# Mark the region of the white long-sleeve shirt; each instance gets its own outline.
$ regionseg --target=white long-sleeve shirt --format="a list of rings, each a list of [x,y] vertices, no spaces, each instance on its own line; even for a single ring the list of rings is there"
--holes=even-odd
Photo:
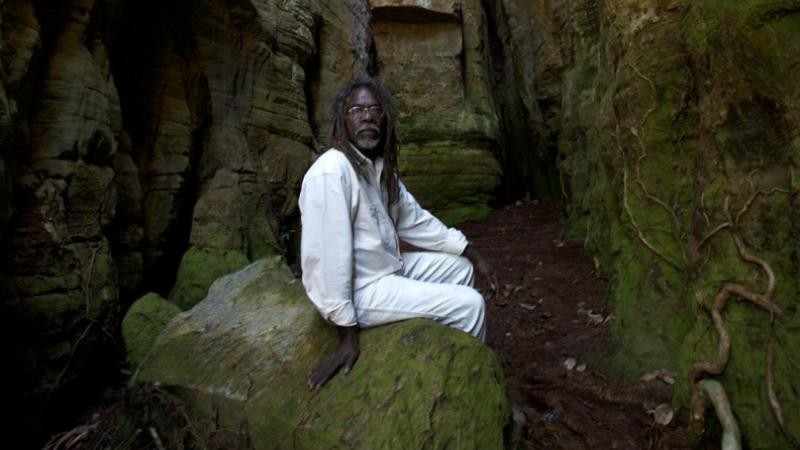
[[[352,326],[358,323],[353,301],[353,292],[386,275],[400,271],[404,265],[399,246],[400,240],[423,249],[461,255],[467,245],[467,239],[460,231],[447,227],[429,212],[421,207],[401,182],[399,197],[390,214],[387,209],[388,193],[380,188],[380,178],[383,166],[382,157],[373,162],[359,154],[367,163],[370,181],[360,178],[343,152],[332,148],[319,157],[304,176],[299,201],[302,223],[301,252],[302,279],[308,296],[326,320],[338,326]]]

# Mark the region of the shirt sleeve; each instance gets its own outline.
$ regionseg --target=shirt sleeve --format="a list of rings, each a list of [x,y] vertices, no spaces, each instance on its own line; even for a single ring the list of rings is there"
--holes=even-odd
[[[351,194],[349,185],[342,175],[330,173],[320,173],[304,179],[299,200],[302,224],[301,245],[301,263],[303,274],[303,283],[308,296],[326,320],[338,326],[352,326],[358,324],[352,298],[353,274],[353,237],[351,215]]]
[[[407,243],[423,249],[443,252],[456,255],[461,255],[469,243],[463,233],[454,228],[449,228],[428,211],[423,209],[401,181],[399,185],[400,191],[398,201],[398,213],[395,225],[399,238]]]

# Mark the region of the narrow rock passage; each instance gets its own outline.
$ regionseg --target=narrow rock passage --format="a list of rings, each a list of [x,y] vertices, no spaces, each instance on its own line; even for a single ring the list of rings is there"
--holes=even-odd
[[[564,240],[560,203],[551,202],[542,204],[526,203],[497,209],[490,219],[462,223],[458,226],[495,267],[501,288],[497,301],[488,305],[488,345],[498,353],[507,374],[512,403],[528,417],[524,445],[528,449],[688,449],[684,423],[679,422],[680,412],[667,426],[656,424],[654,411],[659,405],[670,403],[672,387],[660,380],[625,384],[611,380],[601,370],[601,361],[612,352],[610,325],[614,319],[612,311],[603,301],[608,282],[596,275],[591,257],[585,253],[583,238]],[[478,289],[485,289],[480,279]]]

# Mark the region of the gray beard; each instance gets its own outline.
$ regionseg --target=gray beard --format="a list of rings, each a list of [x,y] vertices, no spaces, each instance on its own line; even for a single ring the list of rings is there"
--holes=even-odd
[[[380,143],[380,137],[374,138],[358,137],[356,140],[355,145],[359,150],[366,151],[374,150]]]

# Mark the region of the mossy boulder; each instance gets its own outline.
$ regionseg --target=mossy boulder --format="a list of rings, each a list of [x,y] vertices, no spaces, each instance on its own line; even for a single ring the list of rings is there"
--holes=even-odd
[[[127,359],[135,366],[139,366],[157,338],[172,318],[181,312],[180,308],[174,304],[169,302],[157,294],[153,293],[148,293],[133,303],[126,314],[122,322],[122,333],[127,351]]]
[[[175,284],[170,292],[169,299],[183,310],[187,310],[205,297],[211,284],[218,278],[240,269],[248,264],[248,258],[240,251],[194,247],[190,247],[183,255],[177,275]]]
[[[306,378],[313,366],[333,349],[339,342],[333,327],[324,323],[287,267],[275,259],[259,261],[214,283],[207,298],[169,323],[133,380],[139,383],[155,383],[182,396],[197,430],[209,430],[201,439],[219,439],[225,433],[229,448],[423,448],[496,449],[507,447],[512,440],[511,414],[504,375],[494,352],[467,334],[421,318],[361,331],[361,356],[349,375],[338,374],[320,391],[308,392]]]

